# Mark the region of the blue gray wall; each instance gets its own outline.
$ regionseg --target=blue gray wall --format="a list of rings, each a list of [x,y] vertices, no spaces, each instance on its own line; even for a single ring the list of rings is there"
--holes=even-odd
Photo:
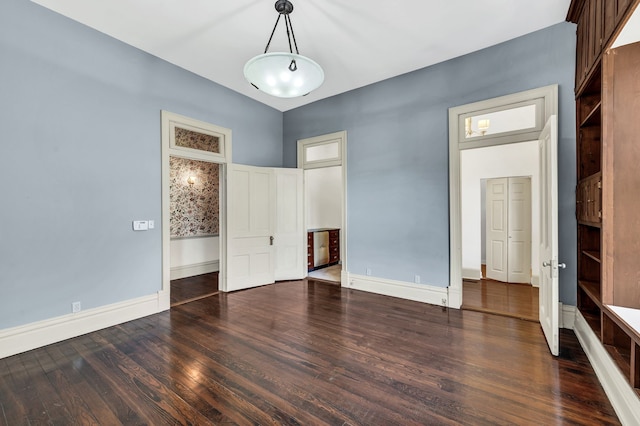
[[[552,84],[559,84],[559,191],[560,259],[569,266],[561,273],[560,298],[564,303],[576,305],[576,222],[574,213],[575,165],[575,119],[573,85],[575,49],[575,25],[562,23],[540,31],[458,58],[289,111],[284,114],[284,165],[296,167],[296,140],[342,130],[348,132],[348,268],[351,273],[364,275],[367,268],[371,268],[373,276],[411,282],[417,273],[425,285],[446,286],[449,281],[448,139],[448,108]]]
[[[161,219],[161,163],[160,110],[164,109],[233,129],[233,160],[237,163],[270,166],[282,166],[282,113],[222,87],[25,0],[1,0],[0,5],[0,195],[0,329],[71,313],[71,301],[82,301],[83,310],[155,293],[161,288],[161,227],[149,232],[132,232],[131,221],[135,219]]]

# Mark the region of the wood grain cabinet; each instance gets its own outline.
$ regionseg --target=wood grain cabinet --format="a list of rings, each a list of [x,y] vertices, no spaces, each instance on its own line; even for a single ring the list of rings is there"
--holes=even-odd
[[[312,271],[314,267],[314,249],[313,232],[308,232],[307,234],[308,254],[308,266],[307,264],[308,271]]]
[[[576,88],[581,88],[598,67],[602,53],[611,40],[613,34],[630,10],[633,0],[573,0],[566,19],[577,24],[576,77]]]
[[[598,172],[580,181],[577,186],[576,195],[576,203],[577,219],[579,224],[591,226],[600,227],[602,214],[601,209],[602,194],[601,172]]]
[[[576,204],[578,263],[578,283],[577,304],[580,312],[631,385],[640,396],[640,327],[629,319],[640,314],[640,201],[640,119],[640,42],[612,49],[613,40],[638,4],[640,0],[573,0],[566,19],[577,24],[576,78],[575,83],[576,100],[577,170]]]
[[[340,262],[340,230],[333,228],[321,228],[319,229],[308,230],[307,235],[308,255],[307,259],[308,263],[308,271],[313,271],[313,270],[337,264]],[[326,247],[316,247],[317,241],[325,241],[322,239],[318,239],[313,236],[317,233],[326,233],[327,235]],[[317,259],[323,259],[320,261]]]

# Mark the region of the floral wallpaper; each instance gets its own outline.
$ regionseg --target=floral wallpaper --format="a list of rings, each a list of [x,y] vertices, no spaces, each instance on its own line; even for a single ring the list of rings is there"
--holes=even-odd
[[[187,237],[194,236],[215,235],[219,233],[219,164],[174,157],[170,157],[170,237]],[[191,177],[195,178],[193,185],[188,182]]]
[[[220,141],[218,137],[197,132],[177,127],[175,127],[175,142],[176,146],[184,147],[216,153],[220,153],[219,143]]]

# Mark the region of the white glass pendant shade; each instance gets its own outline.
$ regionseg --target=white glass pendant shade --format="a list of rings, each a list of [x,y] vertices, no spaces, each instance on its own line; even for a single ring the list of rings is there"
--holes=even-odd
[[[292,53],[280,52],[260,54],[249,60],[244,67],[245,78],[258,89],[266,93],[277,97],[288,98],[303,96],[318,88],[324,82],[324,71],[316,62],[304,56]]]

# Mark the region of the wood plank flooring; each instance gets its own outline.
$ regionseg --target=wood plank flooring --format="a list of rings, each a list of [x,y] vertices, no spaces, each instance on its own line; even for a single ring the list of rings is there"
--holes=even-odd
[[[227,294],[223,293],[179,306],[165,312],[0,360],[0,425],[54,424],[153,425],[179,424],[300,425],[389,425],[448,424],[485,425],[620,424],[572,331],[561,331],[561,356],[551,357],[538,323],[470,311],[444,310],[440,307],[347,289],[314,281],[294,281]]]
[[[216,294],[218,291],[218,272],[211,273],[205,274],[170,281],[171,290],[170,295],[170,300],[171,306],[175,306],[204,298]]]
[[[472,310],[481,312],[490,313],[533,321],[539,321],[539,288],[526,284],[518,284],[501,282],[488,279],[474,280],[469,280],[465,279],[463,282],[463,304],[462,309]]]

